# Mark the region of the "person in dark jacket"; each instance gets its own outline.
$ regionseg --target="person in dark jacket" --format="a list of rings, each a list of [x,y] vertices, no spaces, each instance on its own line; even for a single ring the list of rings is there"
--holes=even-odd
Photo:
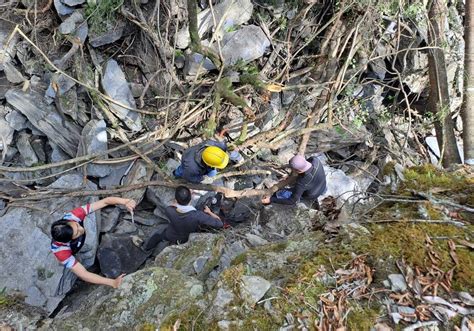
[[[242,156],[236,151],[231,152],[229,157],[226,144],[223,142],[219,142],[211,140],[207,140],[195,146],[190,147],[184,151],[181,164],[173,173],[175,177],[184,179],[192,183],[202,183],[207,184],[212,183],[212,179],[217,173],[217,169],[224,169],[227,165],[230,159],[235,162],[239,162],[242,161]]]
[[[309,200],[315,200],[326,191],[326,179],[324,169],[322,164],[316,157],[312,157],[306,160],[304,156],[300,155],[296,155],[290,159],[290,165],[293,171],[299,173],[294,187],[290,190],[283,190],[276,192],[276,194],[271,197],[265,197],[261,200],[263,204],[276,203],[280,204],[293,205],[297,203],[302,198]]]
[[[165,213],[171,222],[164,232],[159,230],[154,232],[142,243],[136,238],[133,243],[138,246],[143,250],[148,252],[154,249],[160,242],[164,240],[174,244],[184,243],[187,242],[189,235],[207,229],[219,229],[223,227],[223,223],[219,217],[215,214],[206,206],[203,211],[198,210],[194,207],[190,205],[192,194],[190,189],[184,186],[178,186],[175,192],[176,205],[169,206],[165,209]]]

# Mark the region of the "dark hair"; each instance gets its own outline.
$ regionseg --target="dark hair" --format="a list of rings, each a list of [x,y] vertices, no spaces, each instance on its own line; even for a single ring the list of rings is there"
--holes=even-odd
[[[73,229],[69,224],[70,221],[62,219],[61,220],[55,221],[51,226],[51,235],[53,239],[54,240],[59,242],[66,243],[72,240],[73,238],[73,233],[74,233]]]
[[[184,186],[178,186],[176,189],[175,194],[175,198],[179,205],[188,205],[191,200],[191,193],[190,189]]]

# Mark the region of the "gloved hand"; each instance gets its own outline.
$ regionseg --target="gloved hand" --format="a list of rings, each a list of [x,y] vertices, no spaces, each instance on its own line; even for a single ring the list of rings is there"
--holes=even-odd
[[[209,172],[207,174],[208,177],[213,177],[217,175],[218,173],[219,172],[215,169],[214,169]]]
[[[208,176],[204,176],[202,181],[200,182],[203,184],[212,184],[214,180],[213,178]]]

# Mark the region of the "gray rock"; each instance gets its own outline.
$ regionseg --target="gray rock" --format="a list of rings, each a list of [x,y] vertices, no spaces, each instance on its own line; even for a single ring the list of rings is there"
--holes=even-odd
[[[118,64],[115,60],[109,60],[107,63],[102,80],[102,85],[107,95],[116,101],[132,109],[136,109],[136,104],[129,87],[124,74]],[[138,132],[142,129],[141,118],[139,113],[132,111],[118,105],[111,103],[110,110],[118,117],[134,132]]]
[[[213,305],[214,307],[221,308],[221,313],[223,308],[227,308],[225,307],[230,304],[234,299],[234,294],[230,291],[222,287],[221,287],[217,289],[216,297],[214,298]]]
[[[6,77],[5,73],[3,71],[0,71],[0,96],[0,100],[5,98],[5,95],[9,88],[10,88],[10,84]],[[0,64],[0,70],[1,70],[1,62]],[[0,55],[1,57],[1,53]]]
[[[342,202],[347,200],[352,201],[354,193],[355,192],[360,190],[357,182],[353,179],[348,176],[341,170],[326,166],[324,168],[326,175],[327,188],[326,192],[321,195],[318,199],[320,201],[328,196],[338,197],[338,201]]]
[[[153,169],[149,166],[143,161],[139,160],[133,165],[130,171],[126,176],[123,181],[123,186],[138,184],[144,182],[150,181],[153,174]],[[122,195],[124,198],[133,199],[139,204],[142,200],[147,189],[143,187],[142,189],[138,189],[126,192]]]
[[[264,228],[269,228],[274,235],[272,238],[276,240],[280,237],[276,234],[280,234],[286,236],[311,231],[312,227],[312,220],[317,217],[317,213],[315,210],[299,208],[289,208],[283,205],[273,204],[264,208],[261,214],[260,221],[264,226]]]
[[[125,178],[125,173],[126,175],[127,170],[130,170],[132,165],[132,161],[114,165],[110,165],[111,169],[112,169],[111,173],[107,176],[99,179],[99,186],[103,189],[108,189],[121,185],[121,180]]]
[[[222,253],[223,241],[223,237],[210,233],[192,233],[185,244],[168,246],[155,258],[155,266],[177,269],[185,275],[194,276],[201,280],[205,280],[210,272],[218,265],[219,259]]]
[[[6,207],[6,203],[5,200],[1,199],[0,200],[0,210],[2,210]]]
[[[15,66],[10,62],[5,62],[3,65],[5,74],[7,79],[10,83],[17,84],[24,82],[26,80],[19,70],[15,68]]]
[[[101,34],[96,35],[92,35],[92,33],[89,37],[89,44],[93,47],[98,47],[112,43],[118,40],[122,37],[124,30],[125,26],[124,22],[119,20],[105,32]]]
[[[58,31],[62,34],[70,34],[76,30],[76,26],[84,20],[84,19],[80,11],[76,11],[61,23],[58,29]]]
[[[49,139],[60,147],[65,152],[69,155],[75,157],[77,148],[80,138],[80,129],[74,124],[64,120],[54,108],[45,104],[42,97],[34,92],[26,93],[20,90],[12,90],[7,91],[6,97],[9,104],[26,116],[31,123],[38,129],[48,136]]]
[[[268,241],[256,235],[249,233],[248,232],[245,236],[246,238],[252,246],[259,246],[263,245],[268,244]]]
[[[61,0],[65,5],[70,6],[76,6],[82,4],[86,2],[86,0]]]
[[[106,276],[110,278],[115,278],[124,273],[129,274],[134,272],[145,262],[147,255],[140,249],[134,245],[129,235],[108,234],[103,237],[97,253],[97,258],[101,268],[101,272]]]
[[[61,16],[63,16],[71,14],[74,12],[74,8],[72,8],[62,3],[61,0],[54,0],[54,5],[58,14]]]
[[[199,256],[193,263],[194,270],[198,275],[203,270],[205,265],[209,258],[208,256]]]
[[[198,53],[185,54],[185,63],[183,71],[186,76],[193,77],[199,74],[204,74],[211,70],[217,69],[211,60]]]
[[[54,163],[55,163],[67,160],[69,159],[68,155],[61,150],[57,145],[51,142],[49,142],[50,147],[51,145],[52,151],[50,157],[51,162]]]
[[[117,225],[118,221],[121,211],[118,207],[114,206],[109,206],[111,207],[107,207],[100,210],[101,216],[101,222],[100,226],[101,232],[105,233],[110,231]]]
[[[78,100],[76,90],[73,86],[72,88],[63,94],[60,95],[57,99],[56,104],[61,112],[70,116],[74,120],[84,125],[88,120],[88,116],[80,116],[84,114],[78,110]]]
[[[172,176],[173,171],[180,165],[180,164],[181,163],[174,159],[168,159],[165,165],[166,169],[166,173],[170,176]]]
[[[248,25],[234,32],[226,33],[223,40],[222,55],[224,59],[224,63],[227,65],[233,65],[239,61],[250,62],[264,55],[265,51],[270,45],[270,41],[266,35],[260,27],[253,25]]]
[[[154,186],[148,188],[146,194],[148,200],[152,202],[158,207],[163,208],[163,209],[172,204],[175,200],[175,189],[162,186]],[[160,174],[156,174],[152,177],[152,181],[158,181],[163,179]]]
[[[10,145],[13,139],[14,131],[15,131],[4,118],[0,117],[0,150],[5,150],[6,146]]]
[[[30,141],[31,146],[33,149],[37,157],[39,162],[44,163],[46,163],[47,159],[46,153],[45,150],[44,141],[39,137],[32,137],[32,139]]]
[[[214,6],[212,13],[209,8],[198,13],[198,35],[201,37],[213,27],[215,22],[223,22],[220,25],[219,30],[215,32],[218,38],[222,37],[223,34],[230,29],[240,25],[248,21],[253,13],[253,6],[251,0],[226,0]],[[187,48],[190,42],[189,29],[186,25],[177,34],[177,47],[183,49]]]
[[[59,96],[64,96],[66,92],[67,92],[76,84],[73,80],[62,74],[54,74],[48,87],[48,88],[45,93],[45,97],[48,97],[52,99],[51,102],[56,98],[56,93],[59,93]]]
[[[100,153],[106,151],[108,148],[106,126],[105,120],[90,120],[85,126],[82,131],[82,135],[81,142],[78,149],[78,156]],[[104,177],[110,174],[112,169],[109,165],[87,164],[87,174],[94,177]],[[100,159],[105,159],[108,157],[106,155]]]
[[[150,227],[155,226],[159,224],[161,224],[160,220],[156,218],[154,214],[146,211],[136,211],[133,218],[134,222],[140,225],[148,226]],[[131,213],[127,213],[123,218],[125,220],[132,221]]]
[[[224,331],[237,330],[242,328],[243,324],[244,323],[240,320],[234,321],[224,320],[222,320],[217,323],[219,330]]]
[[[404,276],[401,274],[391,274],[387,276],[391,284],[391,290],[397,292],[403,292],[407,290],[407,284],[406,284]]]
[[[31,148],[30,139],[31,135],[25,132],[21,132],[17,140],[17,145],[16,145],[21,156],[24,164],[28,167],[30,167],[33,165],[38,163],[39,161],[32,147]]]
[[[177,270],[153,267],[141,270],[126,276],[120,288],[113,290],[104,286],[97,286],[94,290],[74,312],[59,314],[54,320],[52,328],[56,330],[62,330],[70,328],[83,330],[118,329],[130,330],[139,325],[153,324],[155,328],[161,329],[162,323],[173,319],[183,313],[190,303],[198,304],[201,297],[195,297],[202,283],[194,278],[184,275]],[[206,306],[206,302],[202,303],[202,309]]]
[[[17,131],[20,131],[26,128],[27,128],[26,121],[27,121],[26,117],[22,115],[22,114],[15,110],[11,110],[5,117],[6,121],[9,123],[10,127]]]
[[[136,225],[130,222],[126,221],[122,221],[120,222],[119,222],[114,231],[114,234],[136,234],[138,229]]]
[[[271,287],[271,283],[263,278],[258,276],[246,276],[242,276],[242,281],[240,285],[240,292],[242,297],[248,304],[252,306],[256,304],[265,294]]]
[[[137,98],[141,96],[142,92],[143,92],[145,87],[143,84],[139,84],[132,82],[128,84],[129,85],[131,92],[134,98]]]

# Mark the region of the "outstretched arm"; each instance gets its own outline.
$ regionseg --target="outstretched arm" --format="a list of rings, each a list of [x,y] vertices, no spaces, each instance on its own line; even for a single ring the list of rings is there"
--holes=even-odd
[[[136,202],[134,200],[117,197],[107,197],[91,204],[91,207],[92,211],[96,211],[110,205],[123,205],[126,207],[128,211],[132,212],[133,210],[136,206]]]
[[[114,279],[104,277],[97,274],[92,273],[86,270],[82,264],[78,262],[71,269],[71,271],[84,281],[95,284],[112,286],[114,288],[118,288],[122,282],[125,275],[125,273]]]

